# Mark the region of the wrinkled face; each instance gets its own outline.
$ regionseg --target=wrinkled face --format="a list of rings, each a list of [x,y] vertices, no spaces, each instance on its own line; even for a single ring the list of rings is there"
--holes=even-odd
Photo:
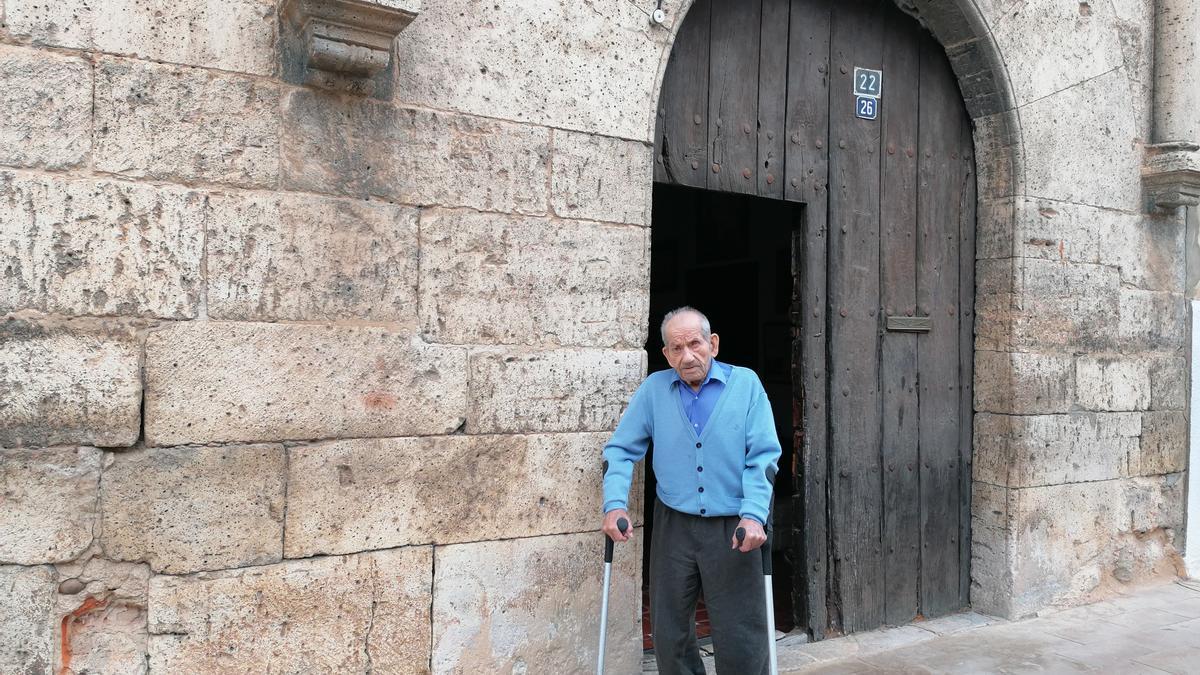
[[[683,313],[673,318],[666,326],[666,344],[663,348],[663,353],[669,363],[683,381],[694,388],[699,386],[707,376],[712,360],[718,353],[719,337],[715,333],[705,340],[700,317],[691,313]]]

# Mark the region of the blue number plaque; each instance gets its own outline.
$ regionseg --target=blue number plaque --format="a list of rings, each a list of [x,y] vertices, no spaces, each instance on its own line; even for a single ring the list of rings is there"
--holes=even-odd
[[[877,119],[878,111],[878,99],[866,96],[858,96],[856,99],[856,117],[863,119],[872,120]]]

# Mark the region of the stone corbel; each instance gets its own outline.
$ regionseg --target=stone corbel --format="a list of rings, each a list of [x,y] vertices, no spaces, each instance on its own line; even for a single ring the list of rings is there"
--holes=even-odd
[[[1155,207],[1171,209],[1183,206],[1193,207],[1200,206],[1200,145],[1188,142],[1158,143],[1148,147],[1146,159],[1142,177],[1147,196]]]
[[[420,0],[283,0],[280,10],[281,73],[284,80],[292,83],[385,98],[391,93],[395,38],[420,12]]]

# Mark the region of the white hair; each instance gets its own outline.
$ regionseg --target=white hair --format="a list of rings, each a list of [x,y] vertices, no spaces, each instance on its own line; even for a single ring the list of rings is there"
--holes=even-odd
[[[689,313],[696,315],[700,319],[703,338],[707,341],[711,336],[711,326],[708,318],[700,311],[690,306],[685,305],[677,308],[666,313],[662,321],[660,328],[660,334],[664,347],[667,343],[666,329],[669,322],[676,317],[682,314]]]

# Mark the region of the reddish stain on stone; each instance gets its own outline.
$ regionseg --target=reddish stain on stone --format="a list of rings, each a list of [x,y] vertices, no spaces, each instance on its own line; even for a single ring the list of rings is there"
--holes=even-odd
[[[72,656],[70,631],[73,622],[80,617],[88,613],[106,606],[108,600],[99,600],[89,595],[79,607],[63,617],[61,624],[61,665],[58,675],[67,675],[71,674],[70,665]]]
[[[367,409],[376,410],[389,410],[394,408],[398,402],[394,395],[384,392],[370,392],[363,397],[364,404]]]

